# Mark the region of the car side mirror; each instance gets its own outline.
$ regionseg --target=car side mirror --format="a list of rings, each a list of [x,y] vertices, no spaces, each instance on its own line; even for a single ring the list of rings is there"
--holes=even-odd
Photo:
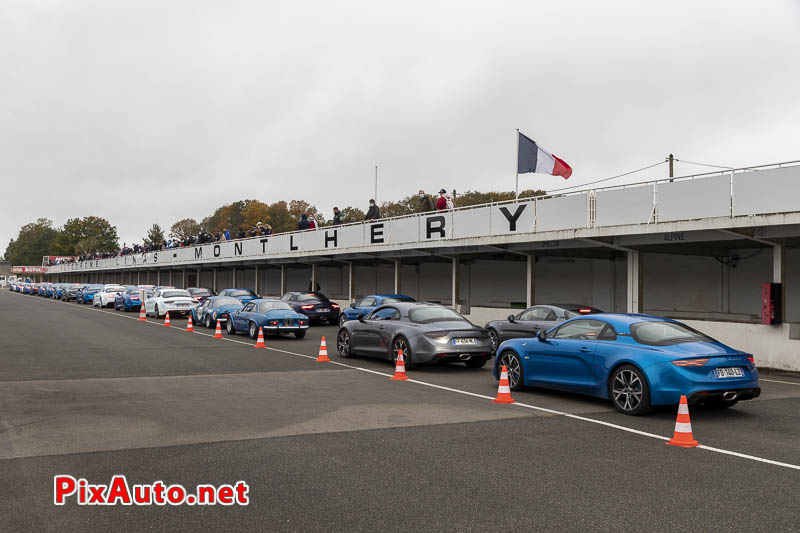
[[[544,330],[538,330],[536,335],[537,339],[541,342],[546,342],[547,336],[546,338],[546,334]]]
[[[365,315],[363,314],[359,314],[357,317],[358,321],[363,323],[364,321],[365,323]]]
[[[356,303],[354,299],[352,302],[351,300],[350,306],[351,308],[355,308],[356,307]]]
[[[510,314],[508,317],[508,321],[512,323],[514,323],[516,319],[514,314]]]

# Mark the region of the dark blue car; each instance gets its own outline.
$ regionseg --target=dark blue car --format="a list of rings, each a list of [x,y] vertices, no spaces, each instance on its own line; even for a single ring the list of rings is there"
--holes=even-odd
[[[336,324],[338,320],[340,312],[340,306],[332,302],[323,294],[319,292],[288,292],[281,297],[281,301],[285,302],[294,310],[305,315],[312,321],[324,321],[330,324]]]
[[[81,289],[76,295],[76,303],[81,304],[93,304],[94,295],[98,292],[103,289],[103,284],[91,284],[93,285],[88,285]]]
[[[503,365],[507,368],[510,388],[515,391],[526,385],[585,394],[610,400],[618,411],[631,415],[645,414],[655,405],[676,405],[684,394],[690,404],[698,403],[725,408],[760,395],[759,379],[753,356],[727,346],[680,322],[660,317],[640,314],[594,314],[571,319],[546,332],[540,330],[536,337],[512,339],[504,342],[498,347],[494,373],[497,378]]]
[[[215,328],[217,321],[225,324],[230,314],[243,308],[243,303],[234,297],[226,296],[213,296],[206,299],[199,305],[191,309],[192,319],[195,324],[199,325],[203,325],[207,328]]]
[[[256,339],[259,329],[263,329],[264,335],[279,335],[285,333],[293,333],[298,340],[304,337],[309,326],[309,319],[305,315],[296,312],[286,303],[276,299],[257,299],[248,303],[240,310],[232,312],[229,319],[226,323],[226,329],[228,334],[232,335],[238,332],[247,332],[251,338]]]
[[[226,296],[235,298],[244,304],[259,298],[259,296],[253,291],[249,289],[237,288],[231,288],[227,289],[224,289],[218,293],[218,296]]]
[[[339,320],[340,328],[347,320],[356,320],[360,314],[366,315],[380,306],[391,303],[404,302],[415,302],[415,300],[409,296],[398,294],[372,294],[364,297],[357,301],[354,301],[349,307],[342,310]]]
[[[140,310],[142,302],[141,299],[141,294],[143,290],[148,298],[153,295],[153,290],[149,288],[129,287],[123,292],[117,294],[114,303],[115,310],[121,310],[127,312],[135,310]]]

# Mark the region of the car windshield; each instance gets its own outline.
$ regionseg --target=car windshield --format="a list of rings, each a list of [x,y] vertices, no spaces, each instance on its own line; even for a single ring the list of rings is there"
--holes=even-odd
[[[408,297],[388,297],[383,299],[383,303],[409,302],[412,302],[416,301],[412,298]]]
[[[449,321],[466,321],[463,317],[454,311],[450,309],[442,307],[422,307],[409,311],[408,317],[411,322],[418,323],[431,323]]]
[[[632,324],[630,328],[632,336],[638,343],[647,345],[662,346],[693,342],[716,342],[712,338],[682,323],[661,321],[651,321]]]
[[[107,293],[117,292],[121,292],[125,290],[125,288],[123,287],[108,287],[110,288],[106,288],[105,291]]]
[[[228,305],[236,305],[241,306],[241,302],[235,298],[229,297],[221,297],[213,301],[213,307],[220,307]]]
[[[205,289],[196,289],[188,291],[194,296],[211,296],[212,294],[209,290]]]
[[[318,300],[324,300],[328,298],[322,293],[317,292],[315,293],[303,293],[298,295],[297,300],[301,302],[305,301]]]
[[[166,298],[175,297],[189,297],[189,293],[187,291],[183,290],[170,290],[162,292],[162,297]]]
[[[255,295],[250,291],[246,290],[233,290],[228,293],[229,296],[237,297],[238,296],[251,296]]]

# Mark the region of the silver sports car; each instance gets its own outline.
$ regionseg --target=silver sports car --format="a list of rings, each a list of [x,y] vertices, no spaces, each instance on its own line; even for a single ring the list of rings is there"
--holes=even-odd
[[[481,368],[492,356],[491,341],[487,330],[476,326],[450,308],[435,304],[415,302],[397,302],[379,307],[365,315],[359,315],[358,320],[347,321],[339,330],[337,337],[337,348],[340,355],[345,358],[357,355],[375,356],[395,361],[399,350],[403,351],[406,369],[415,365],[442,362],[464,362],[469,368]]]

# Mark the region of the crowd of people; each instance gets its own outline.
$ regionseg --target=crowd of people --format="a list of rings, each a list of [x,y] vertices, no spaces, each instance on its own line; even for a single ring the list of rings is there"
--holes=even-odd
[[[129,246],[125,242],[119,252],[97,252],[78,256],[77,261],[84,261],[120,257],[129,255],[222,242],[260,236],[268,236],[273,234],[273,228],[267,223],[258,222],[255,226],[249,229],[240,228],[232,232],[229,228],[225,228],[212,234],[202,230],[197,236],[187,236],[182,239],[165,239],[160,242],[147,242],[143,244],[134,244]],[[449,210],[455,207],[455,190],[452,197],[445,189],[441,189],[435,199],[420,189],[417,196],[418,202],[417,209],[419,213],[424,213]],[[297,229],[301,231],[318,229],[318,225],[313,215],[303,213],[298,222]],[[382,218],[379,206],[374,199],[369,199],[369,206],[364,218],[364,223]],[[343,225],[342,214],[338,207],[334,207],[331,226]],[[62,260],[67,263],[76,262],[75,258]]]

